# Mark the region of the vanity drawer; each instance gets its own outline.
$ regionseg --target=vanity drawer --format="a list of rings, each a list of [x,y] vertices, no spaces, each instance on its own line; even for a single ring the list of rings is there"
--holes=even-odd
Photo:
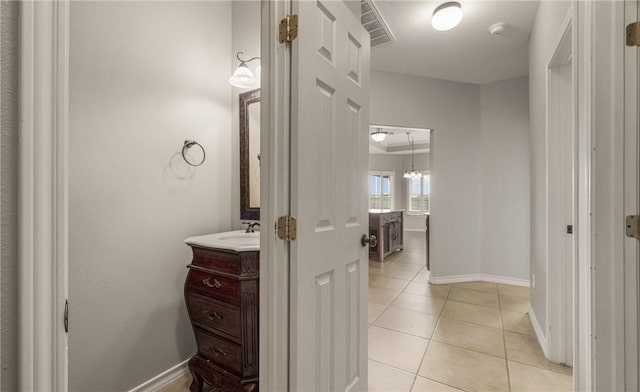
[[[223,251],[225,250],[215,249],[216,250],[206,248],[192,247],[193,253],[193,264],[207,268],[215,269],[233,274],[240,274],[240,258],[239,253]]]
[[[239,339],[241,338],[241,317],[240,308],[233,306],[220,304],[212,301],[193,293],[186,293],[186,299],[187,305],[192,321],[212,329],[222,332]]]
[[[194,328],[195,335],[200,353],[203,356],[209,359],[217,365],[239,375],[242,375],[242,346],[234,343],[198,328]]]
[[[239,291],[240,281],[220,275],[209,271],[190,268],[186,286],[187,291],[191,291],[199,293],[210,298],[218,300],[238,306],[240,305],[240,295]]]

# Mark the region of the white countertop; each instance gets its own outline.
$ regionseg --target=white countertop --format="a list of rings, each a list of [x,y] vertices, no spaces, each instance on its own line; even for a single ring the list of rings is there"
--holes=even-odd
[[[248,251],[260,251],[260,232],[246,233],[245,230],[239,230],[237,231],[231,231],[191,237],[187,238],[184,242],[189,245],[194,245],[209,248],[230,250],[239,252]]]

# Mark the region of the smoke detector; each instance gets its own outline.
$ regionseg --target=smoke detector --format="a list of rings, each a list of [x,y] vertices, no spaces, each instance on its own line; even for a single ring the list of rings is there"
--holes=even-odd
[[[506,27],[506,23],[502,22],[498,22],[500,23],[496,23],[490,26],[488,30],[493,35],[499,35],[503,33],[505,31]]]

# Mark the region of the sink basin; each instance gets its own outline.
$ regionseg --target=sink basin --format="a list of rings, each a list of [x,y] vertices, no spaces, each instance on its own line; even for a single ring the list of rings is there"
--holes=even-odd
[[[260,232],[247,233],[243,230],[239,230],[237,231],[224,232],[192,237],[185,240],[186,244],[210,248],[223,249],[237,251],[259,251],[260,247]]]

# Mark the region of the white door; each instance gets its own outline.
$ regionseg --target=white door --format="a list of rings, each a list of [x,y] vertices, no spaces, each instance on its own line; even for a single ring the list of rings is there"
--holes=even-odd
[[[638,99],[640,78],[640,51],[637,46],[625,46],[625,72],[624,76],[625,96],[624,125],[625,129],[624,196],[624,215],[636,215],[640,213],[640,195],[638,191],[640,184],[640,121],[638,108],[640,104]],[[638,322],[640,299],[640,279],[638,266],[640,261],[639,240],[627,237],[624,241],[624,280],[625,293],[624,326],[625,334],[624,338],[625,356],[625,390],[638,390],[640,383],[638,378],[640,333]],[[625,0],[625,26],[636,21],[640,20],[640,0]]]
[[[332,391],[367,390],[367,330],[368,248],[360,245],[362,235],[368,234],[367,192],[369,93],[369,36],[343,1],[301,1],[293,1],[292,11],[299,16],[298,38],[292,42],[291,140],[291,215],[297,218],[297,239],[290,244],[290,391]]]

